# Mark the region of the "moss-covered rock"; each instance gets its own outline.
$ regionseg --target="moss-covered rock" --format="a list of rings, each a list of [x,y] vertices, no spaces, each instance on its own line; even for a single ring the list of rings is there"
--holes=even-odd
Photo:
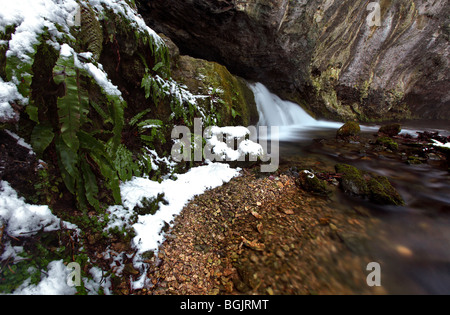
[[[380,127],[378,133],[384,134],[390,137],[392,137],[398,135],[401,131],[401,125],[399,124],[391,124]]]
[[[372,178],[367,182],[369,197],[368,195],[369,199],[374,203],[382,205],[394,205],[401,206],[405,204],[405,203],[401,196],[391,184],[387,178],[383,176],[377,176]]]
[[[299,176],[296,182],[300,187],[306,191],[322,196],[327,196],[331,194],[331,190],[328,187],[326,181],[322,180],[318,178],[312,173],[308,171],[302,171],[304,172],[300,172]]]
[[[374,175],[364,171],[362,171],[353,166],[345,164],[339,164],[335,166],[337,172],[342,174],[341,179],[341,187],[345,193],[351,195],[366,199],[376,204],[385,205],[392,205],[399,206],[404,205],[404,201],[400,195],[392,185],[387,177]]]
[[[358,135],[361,131],[360,126],[357,122],[352,121],[348,121],[338,130],[336,136],[338,139],[342,139],[344,140],[349,139]]]
[[[342,174],[341,181],[341,186],[345,193],[356,196],[366,196],[368,191],[367,185],[366,181],[364,177],[364,173],[355,167],[345,164],[339,164],[335,166],[335,168],[337,173]]]
[[[258,120],[258,113],[253,93],[249,88],[243,79],[233,75],[223,66],[217,63],[195,58],[188,56],[179,56],[176,66],[173,69],[173,78],[179,82],[185,84],[191,93],[206,96],[203,98],[199,99],[199,104],[205,111],[218,113],[219,121],[216,123],[221,126],[241,125],[246,126],[256,124]]]
[[[398,143],[391,138],[389,137],[381,137],[377,138],[377,144],[381,145],[393,151],[399,150],[398,149]]]

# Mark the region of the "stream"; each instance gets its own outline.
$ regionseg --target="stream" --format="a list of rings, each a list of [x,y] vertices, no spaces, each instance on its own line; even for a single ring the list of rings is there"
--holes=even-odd
[[[355,151],[339,145],[333,146],[322,145],[317,139],[334,139],[337,131],[344,123],[320,121],[314,119],[296,104],[284,101],[272,94],[260,83],[250,85],[254,93],[260,115],[260,125],[271,126],[280,126],[280,159],[287,161],[305,158],[317,160],[323,165],[330,167],[338,163],[348,163],[360,169],[388,177],[405,201],[406,206],[380,206],[342,194],[338,199],[342,206],[367,208],[372,216],[378,219],[377,229],[369,245],[371,256],[381,267],[381,283],[388,294],[450,294],[450,172],[433,165],[433,161],[419,165],[410,165],[382,154],[368,158],[368,154]],[[416,131],[438,131],[441,135],[450,136],[450,128],[444,124],[439,126],[434,122],[409,122],[402,125],[402,133],[416,134]],[[378,131],[379,126],[361,126],[362,134],[369,137]]]

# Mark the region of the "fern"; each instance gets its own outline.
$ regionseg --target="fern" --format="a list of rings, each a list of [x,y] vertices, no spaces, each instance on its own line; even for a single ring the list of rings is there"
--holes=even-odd
[[[86,209],[89,205],[98,210],[100,209],[100,203],[98,199],[99,189],[99,182],[111,190],[115,203],[121,203],[119,173],[125,178],[123,174],[125,168],[122,163],[114,164],[118,161],[110,157],[115,157],[120,144],[121,134],[124,123],[124,108],[126,104],[119,95],[110,95],[101,88],[105,101],[108,105],[108,111],[103,110],[97,103],[90,100],[87,88],[90,75],[82,66],[75,66],[75,52],[68,56],[61,54],[53,69],[55,83],[64,87],[64,95],[59,96],[57,102],[58,111],[56,127],[44,124],[36,124],[32,134],[32,144],[35,150],[40,154],[54,141],[58,159],[58,163],[62,178],[69,192],[75,196],[80,209]],[[92,122],[88,117],[91,107],[104,120],[113,124],[112,136],[107,143],[94,137],[93,133],[83,130],[90,126]],[[98,180],[97,173],[101,173],[103,180]],[[91,78],[92,84],[97,82]],[[59,129],[55,133],[54,128]]]
[[[77,133],[80,129],[82,108],[87,108],[89,103],[89,99],[87,95],[87,91],[81,87],[81,82],[80,69],[75,68],[73,56],[69,57],[61,56],[58,61],[54,69],[55,74],[54,79],[55,83],[64,85],[65,91],[65,96],[61,98],[58,98],[58,112],[59,122],[61,125],[61,136],[67,146],[74,151],[78,151],[79,143]]]
[[[34,128],[31,135],[31,143],[35,152],[36,152],[38,156],[42,156],[43,153],[46,149],[53,141],[55,135],[54,134],[52,126],[48,124],[39,124],[34,127]]]
[[[98,61],[99,60],[101,53],[103,49],[103,31],[100,23],[97,19],[96,15],[92,8],[85,2],[81,7],[81,31],[79,35],[82,45],[86,47],[87,51],[92,52],[94,61]]]

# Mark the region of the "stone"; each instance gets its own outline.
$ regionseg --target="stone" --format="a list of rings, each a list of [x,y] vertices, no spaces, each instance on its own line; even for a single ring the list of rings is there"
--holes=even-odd
[[[345,193],[352,195],[359,196],[365,196],[367,193],[367,185],[362,172],[355,167],[345,164],[339,164],[335,166],[335,168],[337,173],[341,173],[343,174],[340,180],[341,186]]]
[[[314,174],[309,172],[309,170],[307,174],[305,171],[300,173],[298,178],[296,180],[297,185],[299,186],[306,191],[311,192],[315,194],[323,196],[327,196],[331,194],[331,190],[328,187],[326,181],[322,180],[321,180],[314,175]]]
[[[352,137],[353,137],[357,136],[360,132],[361,131],[360,127],[358,123],[353,121],[348,121],[337,131],[336,138],[346,140]]]
[[[387,178],[383,176],[377,176],[370,179],[367,184],[368,188],[369,200],[377,204],[384,205],[394,205],[401,206],[405,204],[403,199],[391,184]]]
[[[398,135],[401,131],[401,125],[399,124],[391,124],[380,127],[378,133],[384,134],[390,137],[392,137]]]
[[[378,137],[376,143],[385,147],[393,151],[397,151],[398,149],[398,143],[393,140],[392,138],[388,137]]]
[[[226,67],[214,62],[195,58],[188,56],[180,55],[172,66],[172,75],[173,79],[185,85],[190,92],[197,95],[206,95],[210,97],[206,98],[198,98],[198,103],[207,113],[212,107],[221,119],[216,124],[220,126],[245,126],[256,125],[259,119],[259,115],[257,109],[254,94],[243,79],[230,73]],[[174,51],[173,54],[177,53],[172,43],[168,45],[172,48],[168,51]]]
[[[404,200],[394,187],[392,185],[387,177],[375,175],[360,170],[350,165],[344,164],[339,164],[335,166],[337,172],[342,174],[340,182],[341,186],[345,193],[362,198],[367,199],[376,204],[401,206],[405,204]]]

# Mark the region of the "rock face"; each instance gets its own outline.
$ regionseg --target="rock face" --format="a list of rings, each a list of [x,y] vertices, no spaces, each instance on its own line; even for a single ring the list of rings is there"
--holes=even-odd
[[[244,79],[233,75],[224,66],[217,63],[180,54],[178,47],[168,38],[162,35],[162,37],[168,47],[171,58],[171,72],[174,80],[185,85],[189,91],[195,95],[202,95],[205,96],[197,99],[198,104],[207,112],[215,111],[216,116],[220,117],[220,121],[215,122],[222,126],[245,126],[256,125],[259,119],[257,108],[254,95]]]
[[[286,0],[151,0],[137,0],[140,12],[151,27],[169,36],[180,48],[182,53],[224,64],[231,72],[248,79],[262,82],[279,95],[303,105],[318,116],[337,119],[382,120],[411,118],[450,119],[450,98],[448,92],[450,86],[449,51],[450,21],[448,15],[450,5],[447,0],[426,1],[416,0],[379,1],[380,26],[372,25],[376,20],[377,6],[368,6],[368,1],[350,0],[337,1],[333,0],[292,1]]]

